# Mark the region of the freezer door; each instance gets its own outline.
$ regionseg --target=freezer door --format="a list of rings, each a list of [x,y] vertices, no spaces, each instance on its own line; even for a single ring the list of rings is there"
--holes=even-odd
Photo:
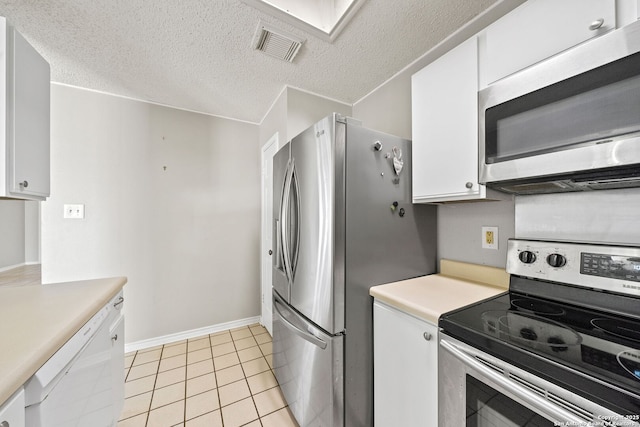
[[[329,336],[300,316],[274,292],[273,297],[273,362],[275,375],[289,407],[301,427],[312,426],[339,427],[344,425],[343,394],[343,335]]]
[[[335,264],[335,259],[340,259],[333,248],[341,246],[335,243],[334,232],[336,228],[335,217],[337,211],[345,212],[337,205],[342,198],[336,191],[342,170],[334,165],[340,164],[341,150],[333,135],[338,133],[334,115],[322,120],[296,137],[291,142],[291,175],[288,207],[292,212],[286,223],[295,225],[288,230],[289,234],[286,239],[285,252],[292,265],[291,272],[292,278],[289,303],[309,320],[330,334],[335,334],[344,330],[343,313],[343,289],[340,285],[341,278],[340,269]]]

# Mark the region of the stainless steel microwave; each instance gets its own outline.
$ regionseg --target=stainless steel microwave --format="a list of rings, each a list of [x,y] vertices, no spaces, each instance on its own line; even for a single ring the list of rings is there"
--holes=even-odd
[[[515,194],[530,194],[640,187],[640,20],[627,26],[580,45],[497,82],[479,92],[479,142],[480,182],[494,189]]]

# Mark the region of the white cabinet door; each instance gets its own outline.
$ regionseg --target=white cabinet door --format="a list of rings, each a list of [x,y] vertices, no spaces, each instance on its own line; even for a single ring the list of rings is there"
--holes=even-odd
[[[9,184],[11,192],[16,195],[31,196],[44,198],[50,195],[50,154],[49,150],[50,134],[50,66],[27,41],[18,33],[14,31],[13,98],[13,138],[11,142],[13,154],[13,173]]]
[[[421,203],[480,199],[486,197],[486,188],[478,183],[478,41],[475,35],[412,76],[412,181],[413,203]]]
[[[482,67],[485,72],[482,81],[483,88],[485,82],[489,84],[506,76],[578,44],[616,28],[616,5],[614,0],[529,0],[487,28],[486,33],[486,49],[482,62]],[[595,23],[603,20],[600,26]]]
[[[0,406],[0,426],[15,427],[25,427],[25,402],[24,391],[22,388],[17,392],[6,402]]]
[[[376,300],[374,304],[374,424],[378,427],[413,426],[436,426],[438,418],[438,401],[437,397],[438,387],[437,356],[438,343],[436,326],[400,311]]]
[[[124,315],[119,315],[110,327],[111,345],[111,364],[113,380],[112,388],[113,392],[114,413],[112,418],[116,423],[121,414],[124,404],[124,385],[125,381],[124,372],[124,330],[125,328]]]
[[[0,18],[0,85],[4,88],[0,92],[0,103],[2,107],[0,123],[0,159],[0,197],[39,200],[43,200],[50,195],[50,66],[27,41],[7,23],[6,18]]]

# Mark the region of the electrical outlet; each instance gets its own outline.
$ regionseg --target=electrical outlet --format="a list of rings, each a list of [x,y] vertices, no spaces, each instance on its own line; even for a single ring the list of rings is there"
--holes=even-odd
[[[490,249],[497,250],[498,248],[498,227],[482,227],[482,248],[486,249]]]
[[[64,204],[64,211],[63,218],[68,219],[84,219],[84,204]]]

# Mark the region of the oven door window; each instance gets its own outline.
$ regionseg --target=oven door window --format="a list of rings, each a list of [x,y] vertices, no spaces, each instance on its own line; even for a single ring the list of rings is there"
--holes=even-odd
[[[541,427],[554,426],[554,423],[539,415],[470,375],[466,375],[466,427],[473,427],[479,426],[486,427]]]

